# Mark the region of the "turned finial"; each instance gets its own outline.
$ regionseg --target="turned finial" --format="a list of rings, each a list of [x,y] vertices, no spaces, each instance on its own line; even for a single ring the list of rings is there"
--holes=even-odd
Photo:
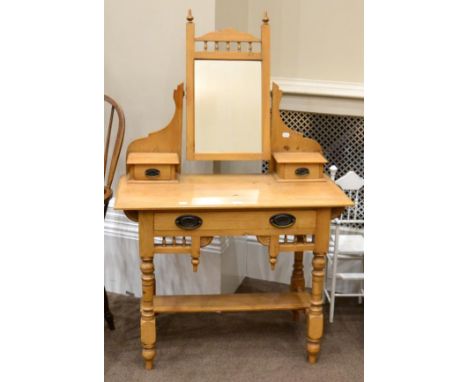
[[[190,9],[189,8],[188,13],[186,18],[188,22],[192,22],[194,18],[193,18],[192,14],[192,10]]]
[[[264,13],[264,16],[262,20],[264,24],[267,24],[269,22],[269,18],[266,10]]]

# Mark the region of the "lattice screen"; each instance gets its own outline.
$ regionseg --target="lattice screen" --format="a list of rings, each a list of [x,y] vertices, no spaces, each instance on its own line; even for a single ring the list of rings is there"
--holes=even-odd
[[[364,177],[364,118],[360,117],[333,115],[311,113],[285,110],[280,110],[281,116],[286,125],[294,130],[301,132],[304,136],[317,140],[324,150],[325,157],[329,160],[325,169],[328,173],[328,167],[334,164],[338,169],[336,177],[340,177],[350,170],[354,171],[359,175]],[[364,187],[359,194],[358,218],[364,219]],[[268,162],[263,162],[262,171],[267,173],[268,169]]]

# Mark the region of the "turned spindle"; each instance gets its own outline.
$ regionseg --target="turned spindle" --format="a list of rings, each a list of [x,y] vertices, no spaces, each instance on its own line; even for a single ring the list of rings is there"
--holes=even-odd
[[[200,260],[199,261],[200,255],[201,240],[200,237],[192,237],[191,244],[191,261],[193,269],[193,273],[198,271],[198,267]]]

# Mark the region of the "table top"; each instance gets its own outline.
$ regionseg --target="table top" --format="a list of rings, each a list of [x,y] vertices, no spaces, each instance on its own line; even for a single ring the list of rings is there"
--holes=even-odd
[[[206,210],[244,209],[272,208],[278,209],[295,208],[342,207],[351,206],[353,203],[335,183],[328,178],[319,181],[303,182],[277,182],[272,175],[213,175],[180,175],[179,182],[175,183],[129,181],[127,176],[122,176],[117,189],[114,209],[133,210]]]

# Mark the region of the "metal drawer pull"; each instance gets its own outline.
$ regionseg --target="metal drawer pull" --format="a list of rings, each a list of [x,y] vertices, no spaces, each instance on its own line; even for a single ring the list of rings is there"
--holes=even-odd
[[[145,175],[151,177],[155,176],[159,176],[160,174],[160,170],[154,168],[150,168],[145,171]]]
[[[301,168],[297,168],[295,171],[295,174],[298,176],[305,176],[310,174],[308,173],[310,173],[308,168],[302,167]]]
[[[175,223],[179,228],[187,230],[193,230],[199,228],[202,224],[203,222],[201,218],[197,216],[193,215],[183,215],[178,217],[175,221]]]
[[[295,224],[296,219],[293,215],[289,214],[279,214],[272,216],[270,219],[270,224],[277,228],[286,228],[290,227]]]

